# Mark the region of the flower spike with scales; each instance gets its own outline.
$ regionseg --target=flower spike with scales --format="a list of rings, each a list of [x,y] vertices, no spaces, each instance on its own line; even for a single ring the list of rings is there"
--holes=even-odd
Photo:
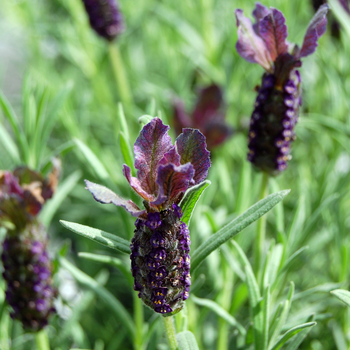
[[[5,171],[0,171],[0,227],[4,227],[7,232],[4,242],[1,257],[4,270],[3,277],[7,284],[6,293],[6,300],[12,308],[11,317],[20,321],[25,329],[31,331],[38,331],[48,324],[48,318],[55,310],[53,303],[56,291],[52,284],[52,264],[47,251],[48,238],[46,229],[37,217],[47,200],[51,198],[55,190],[59,174],[59,164],[57,163],[48,179],[44,179],[39,173],[33,171],[26,167],[17,168],[13,172]]]
[[[131,269],[134,280],[134,287],[142,301],[156,312],[166,315],[174,314],[182,309],[184,300],[188,299],[191,282],[189,249],[191,244],[188,227],[181,220],[183,214],[179,204],[186,190],[195,185],[200,183],[206,178],[210,164],[209,152],[206,148],[205,137],[196,129],[184,129],[173,145],[168,134],[169,127],[163,124],[159,118],[153,118],[142,130],[134,145],[136,177],[131,176],[131,170],[128,166],[124,165],[123,173],[132,188],[142,198],[145,209],[141,209],[130,200],[125,200],[105,187],[86,181],[87,188],[98,202],[106,204],[112,203],[123,207],[136,218],[134,235],[131,245]]]
[[[256,21],[253,25],[250,20],[243,15],[243,11],[239,9],[235,10],[238,29],[238,40],[236,46],[239,55],[249,62],[260,64],[265,70],[255,103],[250,123],[248,160],[261,170],[270,174],[276,175],[285,169],[290,158],[290,149],[291,143],[295,138],[294,127],[297,123],[301,101],[301,77],[297,68],[301,66],[301,59],[315,52],[318,40],[326,31],[327,20],[326,15],[329,9],[327,3],[321,6],[308,26],[301,48],[286,41],[287,37],[287,28],[283,14],[275,8],[268,8],[257,2],[253,14]]]

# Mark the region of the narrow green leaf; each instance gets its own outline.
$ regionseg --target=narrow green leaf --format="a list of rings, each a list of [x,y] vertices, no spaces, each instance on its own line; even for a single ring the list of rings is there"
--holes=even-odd
[[[119,136],[120,146],[124,161],[129,167],[132,171],[133,173],[134,171],[134,165],[132,153],[131,148],[126,136],[125,136],[124,132],[120,132]]]
[[[299,349],[299,345],[301,344],[308,334],[311,331],[312,327],[308,327],[300,332],[291,339],[286,350],[295,350]],[[315,318],[314,315],[310,315],[312,316],[308,317],[307,322],[313,322]]]
[[[19,164],[21,163],[19,151],[17,146],[8,132],[5,127],[1,124],[0,125],[0,141],[7,152],[7,153],[11,158],[13,163],[15,164]]]
[[[49,226],[52,219],[57,210],[65,199],[73,189],[79,180],[81,176],[80,170],[77,170],[63,181],[58,187],[56,192],[52,199],[46,203],[43,209],[40,214],[41,219],[44,225],[47,227]]]
[[[268,349],[271,349],[276,342],[277,339],[287,319],[290,309],[294,292],[294,284],[295,283],[291,282],[290,289],[286,300],[283,307],[281,314],[274,324],[270,325],[273,331],[269,341],[269,344]]]
[[[297,334],[301,331],[306,328],[315,326],[318,323],[314,322],[308,322],[289,329],[271,349],[272,350],[277,350],[281,348],[288,340]]]
[[[129,254],[131,253],[130,248],[130,242],[118,236],[103,231],[98,229],[71,222],[60,220],[60,223],[66,228],[73,232],[83,236],[101,244],[124,253]]]
[[[22,161],[26,162],[28,159],[28,144],[26,139],[25,139],[23,131],[21,130],[20,123],[12,107],[4,95],[0,92],[0,105],[3,111],[5,116],[9,122],[17,142],[20,146],[20,147],[22,154]]]
[[[265,289],[268,285],[272,285],[275,281],[277,273],[278,270],[280,265],[283,253],[283,248],[282,244],[277,244],[276,246],[272,247],[268,255],[267,255],[265,267],[263,275],[263,286]]]
[[[102,180],[108,179],[109,177],[107,170],[95,154],[83,141],[76,139],[74,139],[74,141],[83,154],[93,170],[94,170],[97,176]]]
[[[337,350],[348,350],[347,341],[344,333],[341,326],[334,320],[332,320],[329,325],[332,330],[333,338],[336,345]]]
[[[221,251],[226,260],[233,271],[235,273],[236,273],[239,278],[243,281],[245,281],[245,275],[235,258],[227,246],[222,246]]]
[[[131,317],[121,302],[117,299],[107,290],[92,278],[77,268],[67,260],[64,258],[60,258],[60,263],[62,267],[69,271],[72,275],[79,283],[92,290],[103,299],[105,300],[107,304],[114,312],[117,318],[119,318],[125,326],[128,331],[131,338],[132,339],[135,333],[135,326],[133,321]]]
[[[254,339],[255,349],[266,349],[265,342],[265,337],[263,336],[264,330],[264,322],[263,317],[262,302],[258,285],[250,265],[246,265],[245,267],[246,281],[248,289],[250,304],[250,308],[253,319]]]
[[[294,295],[293,300],[301,299],[311,296],[313,297],[315,293],[326,293],[330,292],[334,289],[339,287],[343,284],[339,283],[324,283],[326,284],[319,285],[317,286],[301,292]]]
[[[260,201],[251,207],[245,212],[236,218],[200,245],[194,252],[192,256],[192,266],[191,268],[192,272],[202,263],[204,259],[223,244],[239,233],[245,228],[265,214],[281,201],[291,190],[285,190],[274,194],[272,194]]]
[[[287,271],[294,259],[298,256],[303,252],[310,248],[307,246],[305,246],[299,249],[288,258],[283,266],[279,272],[279,275]]]
[[[121,129],[121,131],[124,135],[126,142],[129,142],[130,139],[128,126],[126,122],[125,116],[122,104],[120,103],[118,103],[118,116]]]
[[[199,350],[199,348],[197,342],[193,333],[189,331],[185,331],[177,334],[176,335],[176,339],[178,343],[178,346],[179,350]]]
[[[264,291],[263,304],[263,323],[261,340],[261,344],[260,349],[262,350],[266,350],[267,348],[268,343],[269,325],[270,305],[271,303],[270,286],[267,286]]]
[[[186,192],[184,196],[179,205],[181,208],[183,212],[183,216],[181,220],[188,226],[189,226],[192,215],[193,212],[197,203],[203,192],[211,183],[209,180],[205,180],[199,184],[192,187],[188,190]]]
[[[130,263],[128,264],[120,259],[111,256],[96,254],[81,252],[77,254],[79,257],[94,261],[111,265],[116,267],[119,268],[124,275],[127,279],[130,284],[133,285],[133,279],[131,273],[130,267]]]
[[[191,299],[197,304],[206,307],[211,310],[226,321],[227,322],[234,327],[237,328],[241,335],[245,335],[246,331],[244,327],[231,315],[224,309],[218,304],[216,302],[209,299],[201,298],[199,298],[191,294]]]
[[[337,297],[340,300],[348,306],[350,306],[350,292],[346,290],[338,289],[331,291],[330,293]]]

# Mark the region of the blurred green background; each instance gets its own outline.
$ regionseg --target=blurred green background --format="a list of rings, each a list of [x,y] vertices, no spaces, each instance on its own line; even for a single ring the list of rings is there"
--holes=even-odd
[[[52,155],[62,158],[63,173],[54,204],[41,215],[49,227],[51,254],[56,257],[58,251],[85,273],[99,281],[132,315],[134,311],[133,291],[121,269],[76,256],[79,251],[112,255],[128,263],[126,257],[66,230],[58,223],[61,219],[99,228],[128,239],[133,236],[133,219],[121,209],[97,204],[84,188],[83,178],[108,186],[122,196],[140,202],[132,192],[122,174],[123,157],[120,146],[120,120],[117,103],[123,102],[131,146],[141,129],[137,119],[145,114],[161,117],[167,124],[172,125],[172,99],[176,96],[182,98],[190,112],[196,100],[196,88],[215,82],[224,88],[227,122],[238,131],[230,140],[212,152],[212,165],[208,177],[212,184],[200,199],[190,226],[192,249],[258,200],[261,177],[246,160],[247,146],[247,127],[263,69],[240,58],[235,49],[237,37],[234,10],[241,7],[249,17],[254,6],[254,1],[200,0],[173,1],[167,0],[119,1],[127,29],[111,46],[92,31],[81,0],[2,0],[0,8],[0,89],[17,115],[29,144],[27,153],[15,150],[18,139],[4,113],[0,113],[0,169],[11,169],[23,162],[46,172]],[[301,70],[303,82],[303,105],[288,170],[270,182],[269,193],[284,189],[292,189],[287,198],[267,215],[266,253],[276,274],[271,273],[271,320],[278,306],[286,297],[290,280],[296,285],[292,308],[283,330],[314,317],[317,322],[299,349],[350,349],[350,310],[328,292],[338,288],[348,289],[350,273],[349,255],[350,161],[350,61],[349,28],[341,28],[339,39],[332,37],[329,30],[320,40],[316,53],[304,60]],[[53,317],[47,330],[52,349],[133,349],[133,342],[117,312],[86,283],[80,283],[64,268],[58,268],[55,279],[61,295],[57,302],[58,315]],[[194,285],[192,295],[215,301],[249,331],[243,349],[253,348],[249,335],[251,320],[248,309],[247,286],[239,275],[240,267],[231,243],[211,255],[192,277]],[[200,349],[235,349],[240,347],[236,328],[209,308],[189,298],[186,309],[188,329],[195,334]],[[264,1],[264,5],[279,8],[286,17],[290,42],[301,44],[306,28],[314,13],[310,1]],[[6,308],[1,314],[0,349],[33,349],[34,336],[23,332],[19,323],[10,321]],[[145,323],[141,325],[150,337],[147,349],[167,349],[160,321],[149,309],[144,308]],[[235,239],[251,261],[256,228],[254,223]],[[117,83],[112,59],[116,57],[116,51],[120,53],[119,71],[123,64],[131,94],[131,102]],[[6,135],[14,136],[15,145],[10,145]],[[43,131],[36,137],[34,131],[41,127]]]

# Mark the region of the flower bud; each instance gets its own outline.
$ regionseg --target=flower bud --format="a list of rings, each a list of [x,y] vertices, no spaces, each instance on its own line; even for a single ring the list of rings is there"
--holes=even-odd
[[[183,306],[183,301],[188,298],[191,283],[190,270],[190,258],[189,253],[191,241],[190,242],[189,231],[185,223],[181,222],[182,213],[180,208],[174,203],[172,208],[153,213],[148,213],[147,220],[139,219],[135,222],[136,227],[135,234],[131,246],[131,258],[132,274],[135,280],[134,289],[139,292],[139,296],[144,302],[156,312],[162,314],[175,313],[181,310]]]
[[[105,38],[106,40],[111,41],[124,30],[123,18],[118,6],[117,2],[114,0],[83,0],[84,5],[87,13],[88,14],[91,27],[97,32],[97,34]]]

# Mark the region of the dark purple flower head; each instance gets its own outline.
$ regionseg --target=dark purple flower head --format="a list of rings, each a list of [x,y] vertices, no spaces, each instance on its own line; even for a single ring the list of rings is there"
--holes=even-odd
[[[186,112],[183,104],[181,100],[175,100],[173,104],[174,112],[174,125],[177,136],[181,133],[183,128],[193,127],[194,128],[198,128],[206,138],[208,149],[210,149],[222,143],[233,134],[233,130],[225,121],[225,115],[223,111],[223,96],[221,88],[217,84],[212,84],[200,90],[199,90],[197,102],[191,115],[189,116]]]
[[[41,210],[46,200],[51,198],[56,188],[59,175],[59,164],[56,163],[52,172],[47,179],[43,178],[40,174],[25,167],[16,168],[13,172],[5,171],[0,171],[0,222],[9,221],[19,230],[25,227],[27,223],[35,219]]]
[[[98,202],[106,204],[112,203],[123,207],[134,216],[139,218],[135,221],[136,230],[131,245],[131,269],[134,280],[134,289],[139,292],[139,297],[156,312],[163,314],[175,313],[182,309],[184,300],[188,298],[189,288],[191,281],[189,272],[190,262],[189,250],[191,242],[186,224],[180,221],[183,214],[181,209],[178,205],[186,190],[191,187],[201,182],[206,178],[210,164],[209,153],[206,148],[205,138],[198,130],[190,129],[184,129],[173,145],[168,134],[169,127],[164,125],[160,119],[154,118],[151,122],[144,126],[134,146],[135,158],[135,167],[137,171],[137,177],[132,177],[130,168],[124,164],[124,174],[130,185],[144,201],[145,209],[141,209],[132,201],[124,199],[105,187],[86,181],[87,188]]]
[[[87,13],[88,14],[91,27],[97,32],[97,34],[109,41],[111,41],[118,35],[124,31],[124,25],[123,18],[116,0],[83,0],[84,5]]]
[[[1,258],[4,270],[2,275],[7,284],[6,293],[6,300],[12,308],[11,317],[20,321],[25,329],[31,331],[37,331],[46,326],[48,322],[48,318],[54,311],[53,301],[57,293],[52,284],[52,276],[51,278],[52,266],[47,251],[47,235],[44,227],[36,222],[27,225],[23,231],[7,235],[3,244],[3,250]]]
[[[329,9],[327,3],[321,6],[308,26],[301,49],[296,45],[292,45],[286,41],[288,35],[284,15],[274,7],[270,9],[257,2],[253,13],[256,23],[252,24],[249,18],[244,17],[242,9],[236,10],[238,33],[237,51],[243,58],[252,63],[259,63],[267,72],[263,75],[261,85],[258,89],[258,95],[255,102],[250,124],[248,160],[261,170],[275,175],[286,169],[288,160],[291,158],[290,151],[291,142],[295,139],[294,128],[298,120],[299,110],[301,103],[301,79],[299,71],[295,69],[301,66],[301,59],[315,52],[317,45],[318,38],[325,33],[327,22],[326,15]]]

